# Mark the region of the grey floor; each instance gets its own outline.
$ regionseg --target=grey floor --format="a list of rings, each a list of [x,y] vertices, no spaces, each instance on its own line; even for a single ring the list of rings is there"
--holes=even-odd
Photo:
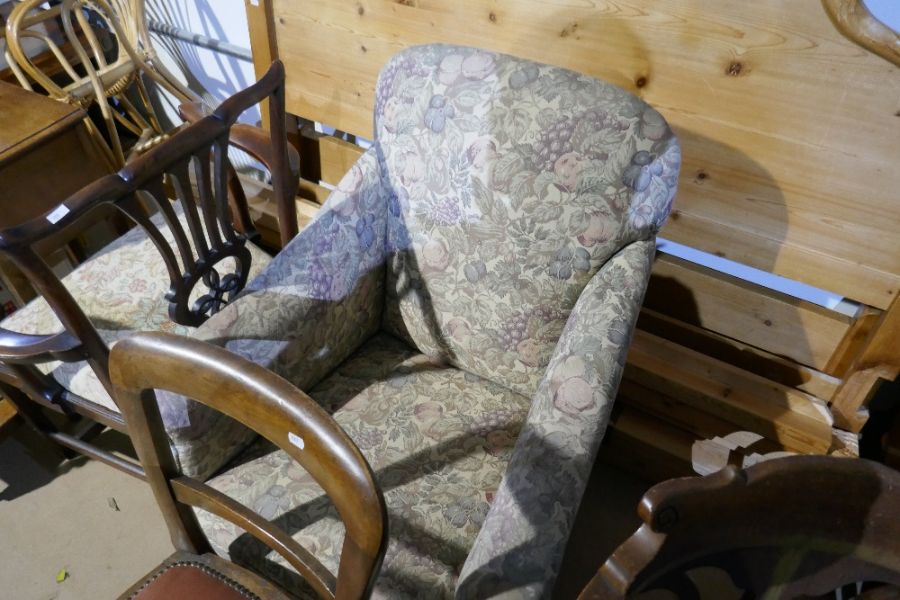
[[[103,464],[81,458],[62,462],[50,445],[16,421],[0,432],[0,600],[98,599],[115,598],[172,552],[166,528],[147,485]],[[559,598],[572,598],[613,549],[637,527],[636,506],[647,486],[624,472],[598,464],[588,487],[555,594]],[[65,568],[68,577],[57,583],[57,576]],[[108,442],[115,445],[118,440],[111,436]]]
[[[80,458],[62,463],[49,444],[24,427],[14,425],[0,435],[0,598],[13,600],[86,599],[115,598],[172,552],[165,525],[146,484],[101,463]],[[66,569],[67,577],[59,584],[56,579],[61,569]]]

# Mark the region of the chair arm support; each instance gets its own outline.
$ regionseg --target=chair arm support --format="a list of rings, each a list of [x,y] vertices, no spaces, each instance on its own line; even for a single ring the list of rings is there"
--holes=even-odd
[[[260,162],[271,171],[273,167],[272,147],[269,133],[258,127],[237,123],[232,128],[230,138],[231,145],[245,152]],[[179,108],[179,114],[187,123],[193,123],[211,114],[212,110],[201,101],[181,104]],[[288,159],[289,169],[293,179],[299,178],[300,156],[296,149],[292,145],[287,144]]]
[[[456,597],[550,598],[570,531],[607,425],[650,272],[655,239],[632,242],[617,253],[596,274],[583,291],[570,316],[546,372],[538,388],[503,481],[461,573]]]
[[[34,364],[54,360],[63,360],[72,356],[78,356],[81,343],[78,338],[66,331],[52,334],[42,335],[27,334],[16,332],[0,327],[0,360],[8,362]]]

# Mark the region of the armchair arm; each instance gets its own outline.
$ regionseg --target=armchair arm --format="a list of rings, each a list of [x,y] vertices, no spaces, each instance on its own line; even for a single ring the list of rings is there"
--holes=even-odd
[[[227,348],[271,369],[301,389],[308,389],[344,359],[379,327],[383,302],[383,264],[387,198],[377,163],[376,152],[372,149],[364,154],[345,176],[311,223],[288,244],[256,279],[250,282],[237,300],[206,322],[195,332],[195,336]]]
[[[511,597],[550,597],[569,534],[599,446],[606,429],[651,268],[655,239],[631,242],[608,261],[585,287],[569,318],[547,370],[534,397],[531,409],[498,492],[460,575],[457,598]]]
[[[380,325],[383,303],[383,268],[387,197],[380,176],[374,149],[360,158],[313,220],[275,258],[260,275],[247,285],[241,295],[191,333],[192,337],[221,346],[279,374],[300,389],[310,389],[359,347]],[[236,422],[224,422],[215,415],[203,414],[202,407],[175,395],[159,393],[160,410],[183,470],[203,479],[254,438],[251,432]]]
[[[63,360],[80,356],[81,341],[75,336],[66,331],[50,334],[35,335],[16,332],[0,327],[0,361],[34,364],[54,360]]]

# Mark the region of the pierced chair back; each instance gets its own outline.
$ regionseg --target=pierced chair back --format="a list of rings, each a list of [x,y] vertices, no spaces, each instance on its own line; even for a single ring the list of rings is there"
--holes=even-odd
[[[15,72],[21,84],[30,90],[35,84],[53,98],[87,108],[96,103],[101,113],[105,129],[101,133],[89,118],[88,127],[97,143],[112,164],[121,166],[128,158],[119,133],[120,127],[138,139],[133,147],[138,151],[165,136],[151,102],[143,78],[147,76],[182,102],[195,101],[199,98],[169,72],[156,57],[146,25],[143,0],[65,0],[49,9],[42,8],[43,0],[24,0],[11,14],[6,27],[10,54],[17,65]],[[35,41],[46,46],[52,59],[39,62],[27,54],[26,43]],[[48,32],[57,29],[62,32],[62,45]]]
[[[741,471],[732,466],[707,477],[673,479],[654,486],[645,495],[638,509],[644,523],[605,563],[580,596],[581,600],[638,597],[645,593],[667,590],[679,598],[775,598],[822,597],[841,587],[856,584],[886,584],[900,586],[900,472],[867,460],[814,456],[797,456],[763,462]]]
[[[13,382],[34,399],[52,404],[73,396],[32,366],[48,361],[87,362],[107,392],[112,394],[108,373],[108,347],[89,318],[67,288],[41,256],[41,247],[58,243],[100,207],[112,207],[142,227],[163,259],[171,282],[167,294],[169,318],[177,324],[196,327],[233,298],[247,282],[251,258],[247,242],[256,236],[245,196],[228,195],[229,163],[227,153],[230,132],[241,112],[265,99],[269,99],[271,116],[269,145],[274,191],[282,216],[282,230],[296,231],[293,190],[290,184],[288,148],[284,132],[283,93],[284,71],[280,62],[275,63],[259,82],[226,100],[215,110],[125,166],[121,171],[95,181],[40,217],[0,231],[0,252],[19,267],[46,301],[64,328],[58,333],[43,335],[24,334],[0,328],[0,369],[7,382]],[[120,416],[95,405],[87,415],[117,429],[126,430]],[[178,197],[175,202],[168,199],[165,184],[170,182]],[[148,206],[159,211],[159,216],[150,218]],[[223,266],[231,268],[230,272],[220,273]],[[115,278],[115,273],[104,273],[104,277]]]
[[[239,525],[286,559],[323,598],[349,599],[366,597],[379,570],[387,542],[387,515],[384,500],[371,468],[352,440],[316,402],[285,380],[261,366],[222,349],[199,341],[163,333],[140,333],[122,341],[111,351],[110,368],[116,397],[132,429],[132,437],[151,486],[167,522],[176,549],[192,553],[210,552],[209,544],[190,507],[195,506]],[[345,525],[346,532],[336,579],[317,559],[277,526],[203,482],[182,475],[175,464],[153,390],[165,390],[189,397],[231,417],[262,435],[298,462],[323,489],[334,504]]]

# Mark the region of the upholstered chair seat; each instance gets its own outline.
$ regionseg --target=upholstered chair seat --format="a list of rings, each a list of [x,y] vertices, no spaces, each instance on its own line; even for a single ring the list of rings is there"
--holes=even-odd
[[[627,91],[570,71],[471,48],[434,45],[406,49],[385,66],[376,89],[375,142],[340,183],[316,218],[247,287],[243,296],[191,333],[274,370],[317,400],[350,435],[372,466],[387,503],[390,538],[375,597],[484,597],[501,592],[532,597],[550,595],[580,499],[609,416],[655,252],[655,236],[671,208],[680,162],[678,143],[660,114]],[[338,521],[316,485],[281,452],[255,445],[209,482],[290,531],[332,569],[344,538]],[[215,517],[200,512],[199,519],[217,550],[296,590],[298,577],[265,549]]]

